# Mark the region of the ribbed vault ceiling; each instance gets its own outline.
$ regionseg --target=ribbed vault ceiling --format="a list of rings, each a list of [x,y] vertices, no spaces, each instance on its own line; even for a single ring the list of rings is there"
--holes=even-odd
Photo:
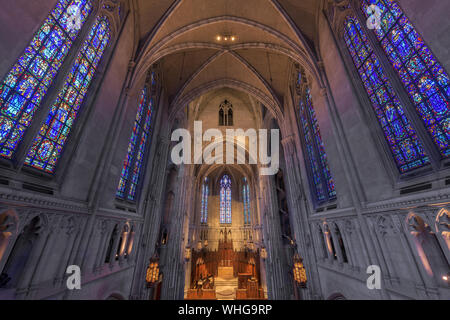
[[[281,105],[293,61],[299,62],[308,70],[314,71],[314,55],[311,45],[316,33],[316,15],[321,1],[313,0],[135,0],[135,11],[140,40],[140,47],[137,60],[139,72],[144,73],[151,64],[159,61],[163,69],[164,85],[171,103],[184,103],[190,99],[196,98],[194,92],[204,93],[207,88],[215,89],[232,84],[236,88],[240,87],[265,99],[265,104]],[[225,34],[234,35],[238,38],[233,42],[217,41],[216,36]]]

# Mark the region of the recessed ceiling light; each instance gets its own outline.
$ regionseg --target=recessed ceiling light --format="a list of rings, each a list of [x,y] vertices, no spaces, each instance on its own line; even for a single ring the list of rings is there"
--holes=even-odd
[[[221,40],[228,42],[228,41],[232,41],[233,42],[237,40],[237,36],[228,34],[224,34],[222,35],[218,35],[215,37],[216,41],[223,41]]]

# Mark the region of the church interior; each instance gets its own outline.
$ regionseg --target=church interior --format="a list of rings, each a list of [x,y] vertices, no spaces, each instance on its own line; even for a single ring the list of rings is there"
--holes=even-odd
[[[391,0],[0,0],[0,300],[450,300],[450,35],[450,1]],[[264,151],[278,161],[274,174],[262,174],[272,163],[254,158],[264,158]],[[190,133],[182,138],[193,148],[180,150],[175,132]],[[198,146],[211,154],[213,159],[195,157]],[[259,132],[259,140],[251,138],[251,132]],[[271,147],[263,149],[264,137]],[[176,155],[188,161],[177,163]],[[200,122],[200,136],[195,132]],[[279,133],[269,137],[264,132]]]

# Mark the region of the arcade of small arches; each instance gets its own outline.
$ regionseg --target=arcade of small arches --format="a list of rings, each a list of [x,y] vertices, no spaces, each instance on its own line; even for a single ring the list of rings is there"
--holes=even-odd
[[[425,8],[421,0],[216,0],[212,3],[204,0],[41,0],[39,5],[19,0],[7,1],[3,9],[11,15],[0,20],[0,134],[0,299],[213,300],[315,299],[450,299],[450,159],[450,77],[450,55],[446,45],[450,4],[440,1]],[[194,138],[194,123],[201,120],[203,131],[214,128],[225,135],[227,129],[280,130],[280,168],[274,176],[260,175],[264,165],[250,161],[252,141],[244,135],[232,141],[220,138],[201,143],[205,150],[234,143],[236,164],[214,163],[174,164],[170,153],[177,142],[170,138],[175,129],[188,129]],[[81,291],[66,289],[68,265],[79,265],[83,274]],[[382,9],[381,30],[367,29],[367,7],[374,3]],[[381,290],[370,290],[366,284],[368,266],[381,267]],[[79,30],[69,24],[75,11],[80,20]],[[220,151],[213,156],[226,159]]]

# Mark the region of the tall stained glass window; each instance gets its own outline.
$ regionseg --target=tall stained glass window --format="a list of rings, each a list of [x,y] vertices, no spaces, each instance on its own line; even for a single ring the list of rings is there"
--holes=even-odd
[[[25,160],[25,164],[49,173],[54,173],[57,163],[59,160],[69,134],[72,129],[75,122],[81,106],[90,86],[100,61],[110,40],[111,35],[109,22],[106,17],[98,17],[80,51],[62,89],[53,104],[45,122],[41,128],[30,149]]]
[[[449,141],[450,137],[450,110],[449,106],[450,96],[450,79],[448,74],[442,67],[397,3],[393,0],[362,0],[362,8],[368,17],[367,8],[373,4],[379,7],[382,15],[381,28],[374,31],[391,64],[398,74],[410,98],[423,122],[425,127],[435,143],[443,157],[448,157],[450,153]]]
[[[117,197],[125,200],[135,201],[136,199],[137,189],[142,177],[142,167],[150,141],[154,108],[154,100],[148,87],[146,85],[142,91],[137,114],[131,138],[129,143],[127,155],[124,161],[120,180],[117,192]],[[154,78],[154,72],[151,75],[151,85],[155,85]]]
[[[206,224],[208,219],[208,200],[209,192],[208,179],[209,178],[205,177],[202,187],[202,192],[201,211],[201,223]]]
[[[308,161],[308,167],[313,181],[314,193],[316,200],[319,204],[329,201],[334,200],[336,197],[335,185],[329,167],[328,162],[320,132],[319,125],[317,121],[315,112],[313,107],[310,89],[306,87],[305,99],[300,101],[300,106],[299,110],[300,118]]]
[[[244,224],[249,224],[251,223],[250,212],[250,191],[248,182],[247,178],[244,178],[243,189],[243,193],[244,213]]]
[[[232,220],[232,192],[231,187],[232,181],[228,175],[224,175],[220,181],[220,224],[231,224]]]
[[[353,17],[348,17],[345,22],[345,31],[344,36],[345,42],[371,102],[373,110],[384,133],[386,139],[398,168],[401,174],[421,167],[430,163],[428,156],[425,154],[420,141],[416,133],[406,115],[404,109],[390,83],[362,28],[358,20]]]
[[[60,0],[50,14],[16,63],[0,84],[0,157],[11,159],[26,131],[31,124],[33,117],[57,74],[81,28],[92,9],[92,4],[90,0]]]

